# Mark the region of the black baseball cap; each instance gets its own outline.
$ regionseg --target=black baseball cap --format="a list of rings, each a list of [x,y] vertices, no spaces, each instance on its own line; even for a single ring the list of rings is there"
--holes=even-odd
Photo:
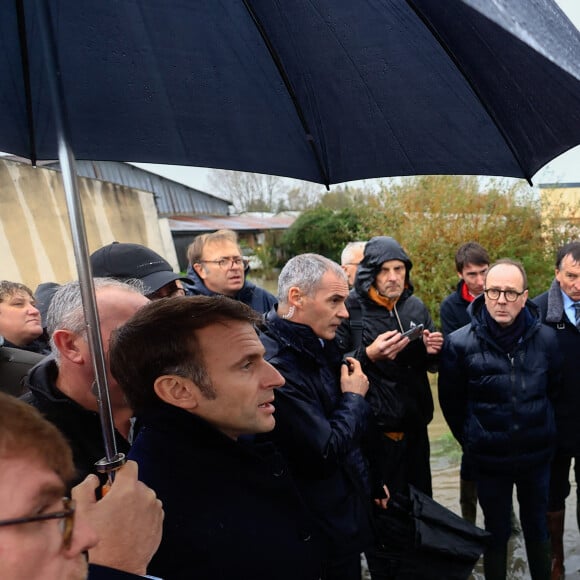
[[[90,257],[92,272],[94,277],[109,277],[121,280],[136,279],[141,280],[146,287],[145,294],[152,294],[164,286],[176,280],[180,280],[191,283],[192,281],[173,271],[171,265],[161,256],[149,248],[138,244],[114,242],[95,251]]]

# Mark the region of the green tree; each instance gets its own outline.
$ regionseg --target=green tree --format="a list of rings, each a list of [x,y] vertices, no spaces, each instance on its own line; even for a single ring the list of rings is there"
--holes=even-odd
[[[425,302],[438,325],[439,305],[445,296],[454,290],[457,280],[454,265],[454,255],[458,245],[471,240],[481,243],[488,251],[492,260],[508,256],[522,261],[528,273],[530,296],[534,296],[547,288],[553,276],[553,259],[556,247],[563,241],[557,236],[546,237],[538,197],[523,181],[504,180],[488,181],[483,187],[476,177],[452,176],[419,176],[403,178],[383,184],[378,193],[359,192],[355,203],[350,203],[341,209],[333,209],[319,205],[315,208],[304,212],[283,237],[281,244],[286,258],[307,251],[320,253],[338,261],[342,249],[347,242],[359,239],[363,240],[378,235],[389,235],[398,240],[408,253],[414,265],[411,275],[416,294]]]

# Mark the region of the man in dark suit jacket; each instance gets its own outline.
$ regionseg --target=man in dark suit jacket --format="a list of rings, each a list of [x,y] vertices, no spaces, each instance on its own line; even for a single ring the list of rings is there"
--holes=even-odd
[[[274,429],[274,389],[285,383],[282,377],[263,357],[264,349],[254,327],[262,319],[244,303],[224,297],[174,297],[150,303],[115,332],[110,349],[111,371],[123,389],[142,426],[129,455],[139,463],[141,480],[154,489],[163,502],[165,513],[163,540],[149,568],[150,573],[172,580],[250,578],[254,580],[315,580],[319,578],[318,548],[311,532],[310,518],[284,462],[271,443],[256,444],[250,435]]]
[[[565,501],[571,490],[569,476],[571,463],[573,458],[576,483],[580,482],[580,432],[578,425],[580,418],[580,391],[578,387],[578,366],[577,359],[580,352],[580,241],[575,241],[565,245],[558,251],[556,260],[555,277],[549,290],[533,300],[539,306],[543,322],[555,329],[559,349],[563,356],[562,387],[554,403],[557,431],[557,447],[555,456],[551,466],[550,483],[550,495],[548,507],[548,521],[552,546],[552,560],[553,578],[563,576],[564,567],[563,537],[565,513]],[[580,510],[577,502],[577,520],[580,528]],[[577,488],[577,499],[580,494]]]

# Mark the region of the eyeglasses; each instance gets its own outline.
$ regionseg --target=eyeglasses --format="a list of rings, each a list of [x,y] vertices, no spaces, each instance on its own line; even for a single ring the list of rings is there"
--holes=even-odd
[[[503,292],[505,297],[506,301],[511,302],[515,302],[520,296],[524,294],[525,290],[520,292],[513,290],[502,290],[496,288],[484,289],[484,292],[490,300],[498,300]]]
[[[237,256],[239,257],[232,257],[222,258],[218,260],[199,260],[200,263],[214,263],[218,265],[221,270],[227,270],[235,266],[242,266],[244,269],[248,266],[249,262],[247,259]]]
[[[74,525],[74,518],[76,506],[75,500],[65,497],[62,499],[64,506],[64,510],[62,511],[37,515],[35,516],[4,520],[0,520],[0,526],[7,526],[16,525],[48,520],[56,519],[60,520],[59,525],[63,538],[63,548],[66,549],[70,548]]]
[[[162,287],[156,291],[145,296],[150,300],[157,300],[162,298],[180,296],[185,296],[185,291],[183,287],[178,286],[176,282],[173,282]]]

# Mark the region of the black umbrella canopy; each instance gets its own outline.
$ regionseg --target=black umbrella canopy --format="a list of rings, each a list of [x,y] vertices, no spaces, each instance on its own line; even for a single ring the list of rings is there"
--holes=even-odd
[[[274,174],[328,184],[363,178],[419,174],[483,174],[530,178],[544,164],[580,142],[580,34],[551,0],[226,0],[127,0],[119,1],[53,0],[49,2],[72,146],[77,158],[191,165]],[[36,10],[30,0],[3,1],[0,10],[0,149],[35,160],[57,158],[57,148]]]

